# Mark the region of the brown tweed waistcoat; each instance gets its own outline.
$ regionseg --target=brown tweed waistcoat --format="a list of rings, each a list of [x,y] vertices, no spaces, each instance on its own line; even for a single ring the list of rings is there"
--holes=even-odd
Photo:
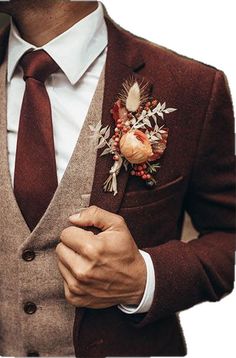
[[[63,178],[45,214],[31,234],[16,203],[12,188],[10,175],[8,167],[7,140],[7,130],[6,79],[6,60],[0,67],[0,202],[0,240],[1,244],[0,259],[0,355],[9,356],[25,356],[31,352],[37,351],[43,356],[63,356],[74,355],[72,339],[72,332],[74,317],[74,308],[65,301],[62,279],[57,268],[55,250],[61,231],[68,225],[67,218],[79,208],[88,206],[95,166],[96,154],[94,141],[88,139],[91,133],[88,125],[96,125],[101,119],[101,106],[103,97],[104,79],[104,70],[102,74],[77,143],[70,161]],[[28,314],[23,310],[27,301],[35,304],[38,310],[33,314]],[[34,261],[25,261],[22,257],[22,253],[27,249],[36,254]]]

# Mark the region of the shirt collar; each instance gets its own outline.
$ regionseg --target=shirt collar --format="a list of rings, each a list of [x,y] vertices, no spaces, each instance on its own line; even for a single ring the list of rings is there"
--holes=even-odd
[[[86,17],[78,22],[66,31],[49,42],[40,48],[46,51],[60,67],[71,83],[73,85],[79,80],[88,68],[107,46],[108,40],[107,29],[104,18],[103,8],[100,2],[99,3],[97,9]],[[22,39],[13,21],[11,21],[11,25],[8,49],[8,74],[7,79],[10,81],[20,58],[26,51],[38,49],[38,48]]]

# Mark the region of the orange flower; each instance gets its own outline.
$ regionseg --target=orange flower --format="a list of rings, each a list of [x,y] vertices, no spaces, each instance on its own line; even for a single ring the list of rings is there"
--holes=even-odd
[[[150,143],[147,137],[142,131],[138,130],[132,130],[122,136],[120,140],[120,150],[122,154],[130,163],[134,164],[138,164],[146,162],[153,154],[152,148]]]

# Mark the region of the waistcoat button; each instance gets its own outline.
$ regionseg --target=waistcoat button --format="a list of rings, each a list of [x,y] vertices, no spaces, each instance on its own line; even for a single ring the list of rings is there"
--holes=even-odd
[[[27,249],[23,251],[22,256],[23,260],[26,261],[30,261],[34,260],[34,259],[36,255],[34,251]]]
[[[30,351],[28,352],[27,353],[27,357],[39,357],[40,356],[38,352],[36,351]]]
[[[37,308],[37,307],[34,303],[30,302],[26,302],[28,303],[25,303],[24,308],[25,313],[30,314],[34,314],[36,312]]]

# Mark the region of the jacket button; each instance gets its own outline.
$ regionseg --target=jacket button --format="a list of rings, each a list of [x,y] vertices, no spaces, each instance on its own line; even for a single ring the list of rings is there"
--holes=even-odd
[[[27,357],[39,357],[40,356],[38,352],[36,351],[30,351],[28,352],[27,353]]]
[[[34,251],[30,250],[26,249],[28,250],[24,250],[22,254],[22,257],[24,261],[30,261],[34,260],[34,259],[36,255]]]
[[[24,304],[24,309],[25,313],[30,314],[34,314],[36,312],[37,308],[37,307],[34,303],[30,302],[28,302]]]

